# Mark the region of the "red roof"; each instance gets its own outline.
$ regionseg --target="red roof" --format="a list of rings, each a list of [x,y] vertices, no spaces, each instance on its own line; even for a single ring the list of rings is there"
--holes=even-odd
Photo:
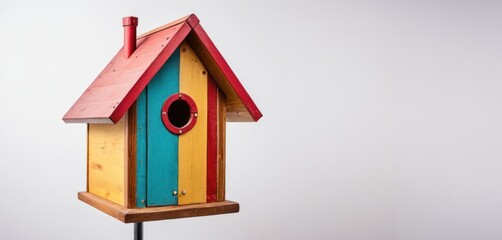
[[[149,82],[180,44],[185,40],[190,44],[227,98],[227,121],[257,121],[263,116],[234,73],[199,23],[199,19],[193,14],[146,33],[137,38],[137,48],[129,58],[125,58],[121,49],[64,116],[63,120],[67,123],[117,123],[128,110]]]

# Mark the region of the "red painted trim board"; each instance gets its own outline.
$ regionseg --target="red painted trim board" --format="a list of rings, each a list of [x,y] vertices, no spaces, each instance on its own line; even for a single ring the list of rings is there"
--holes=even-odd
[[[198,25],[200,21],[196,15],[195,14],[191,14],[187,19],[186,22],[193,28]]]
[[[217,119],[217,93],[218,89],[215,83],[208,73],[208,106],[207,143],[207,197],[206,202],[215,202],[217,197],[217,156],[218,152],[217,145],[217,134],[218,136],[217,128],[218,124]]]

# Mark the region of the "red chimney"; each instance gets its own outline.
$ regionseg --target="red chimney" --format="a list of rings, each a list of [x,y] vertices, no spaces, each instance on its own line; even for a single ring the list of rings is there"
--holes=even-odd
[[[124,47],[123,45],[124,53],[124,57],[129,58],[136,49],[136,28],[138,24],[138,18],[136,17],[130,16],[128,17],[124,17],[123,19],[124,35]]]

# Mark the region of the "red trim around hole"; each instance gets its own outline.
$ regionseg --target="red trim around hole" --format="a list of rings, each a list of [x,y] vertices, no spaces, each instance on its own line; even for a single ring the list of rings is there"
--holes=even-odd
[[[189,96],[183,93],[176,93],[167,98],[162,107],[161,111],[161,115],[162,121],[165,127],[172,133],[177,135],[181,135],[187,132],[193,128],[197,121],[198,116],[198,112],[197,107],[193,99]],[[168,112],[169,108],[176,100],[181,100],[188,104],[190,111],[190,118],[187,124],[182,127],[177,127],[173,125],[170,121],[168,116]]]

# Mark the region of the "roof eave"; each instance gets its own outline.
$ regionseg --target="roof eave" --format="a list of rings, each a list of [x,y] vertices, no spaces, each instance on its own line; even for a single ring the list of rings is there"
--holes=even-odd
[[[66,123],[90,123],[97,124],[95,123],[104,124],[113,124],[117,122],[113,122],[111,118],[71,118],[63,117],[63,121]]]

